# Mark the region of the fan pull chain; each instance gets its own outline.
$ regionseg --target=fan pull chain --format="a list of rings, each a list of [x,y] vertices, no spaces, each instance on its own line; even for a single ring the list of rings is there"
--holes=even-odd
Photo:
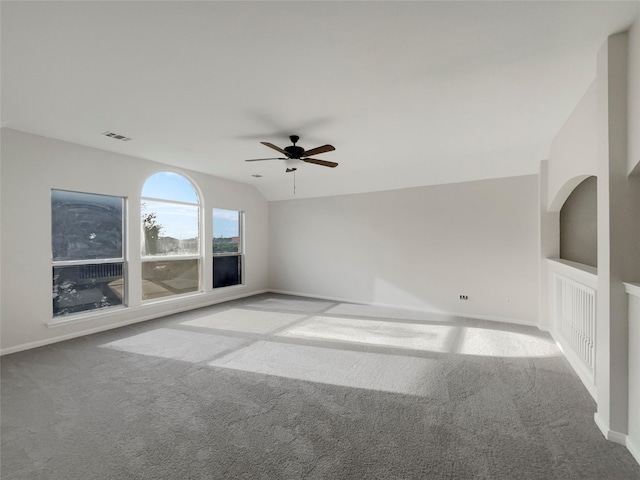
[[[293,186],[293,190],[294,196],[296,193],[296,172],[294,169],[293,175],[294,179]]]

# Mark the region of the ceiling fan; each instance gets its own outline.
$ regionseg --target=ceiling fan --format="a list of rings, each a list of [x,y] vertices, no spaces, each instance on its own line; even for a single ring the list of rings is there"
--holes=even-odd
[[[308,150],[296,145],[300,137],[296,135],[290,135],[290,140],[294,144],[283,149],[269,142],[259,142],[262,144],[279,152],[285,156],[283,157],[265,158],[244,160],[248,162],[254,161],[275,160],[300,160],[304,162],[334,168],[339,165],[338,163],[314,158],[307,158],[315,155],[336,150],[333,146],[328,144]],[[287,168],[286,172],[291,172],[297,170],[294,168]]]

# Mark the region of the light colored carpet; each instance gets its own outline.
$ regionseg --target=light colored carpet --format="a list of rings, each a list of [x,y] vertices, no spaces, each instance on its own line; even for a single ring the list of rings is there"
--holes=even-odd
[[[411,312],[275,295],[261,295],[2,357],[2,480],[178,479],[562,479],[640,479],[640,468],[623,446],[606,441],[593,423],[594,403],[549,336],[532,328]]]

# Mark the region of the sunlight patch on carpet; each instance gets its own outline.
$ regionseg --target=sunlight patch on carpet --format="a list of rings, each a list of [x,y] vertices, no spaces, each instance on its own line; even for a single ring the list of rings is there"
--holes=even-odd
[[[556,344],[552,339],[521,333],[480,328],[464,327],[460,329],[460,337],[457,348],[452,352],[461,354],[500,357],[533,357],[560,356],[561,354]]]
[[[561,355],[553,339],[522,333],[475,327],[408,323],[389,321],[356,319],[344,317],[333,317],[317,316],[299,323],[277,334],[282,337],[344,342],[352,344],[363,344],[431,352],[500,357],[540,357]]]
[[[264,341],[259,341],[230,353],[209,363],[209,366],[270,375],[292,379],[356,388],[430,397],[436,395],[441,396],[445,394],[443,389],[438,385],[437,372],[440,367],[438,360],[415,357],[355,351],[321,347]]]
[[[426,351],[443,352],[449,351],[448,340],[453,328],[452,326],[415,324],[372,320],[355,319],[344,317],[331,317],[317,316],[300,323],[278,334],[278,336],[338,341]]]

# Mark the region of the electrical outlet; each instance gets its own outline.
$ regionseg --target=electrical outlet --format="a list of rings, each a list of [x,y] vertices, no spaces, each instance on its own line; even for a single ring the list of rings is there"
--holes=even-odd
[[[468,295],[464,294],[460,294],[459,297],[460,300],[467,300],[469,299]]]

